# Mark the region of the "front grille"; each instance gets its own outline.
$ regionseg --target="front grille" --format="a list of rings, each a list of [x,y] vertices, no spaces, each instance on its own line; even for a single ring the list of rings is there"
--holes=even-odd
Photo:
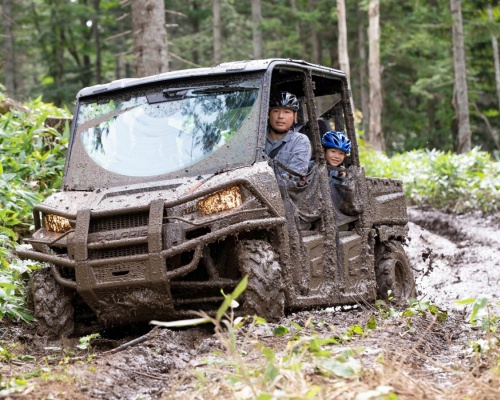
[[[143,285],[139,285],[132,288],[130,287],[121,287],[109,289],[99,289],[95,291],[96,295],[100,298],[105,301],[113,302],[118,300],[122,297],[130,294],[134,292],[139,292],[147,289],[147,287]]]
[[[115,230],[132,228],[144,226],[148,226],[149,220],[149,215],[146,211],[142,213],[129,214],[107,217],[98,218],[94,218],[90,221],[89,232],[90,233],[109,231]]]
[[[105,259],[118,257],[122,257],[148,253],[148,246],[146,243],[141,245],[122,247],[110,248],[108,249],[90,250],[88,255],[90,259],[94,260],[97,259]]]
[[[98,267],[94,267],[93,269],[95,277],[98,283],[111,282],[117,282],[139,280],[143,280],[145,277],[145,267],[144,263],[130,262],[120,264],[108,266]]]

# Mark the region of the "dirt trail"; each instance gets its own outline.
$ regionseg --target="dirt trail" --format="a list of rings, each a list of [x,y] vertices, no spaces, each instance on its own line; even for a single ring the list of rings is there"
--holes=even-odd
[[[411,363],[412,373],[424,380],[412,381],[413,397],[399,397],[415,399],[416,393],[428,391],[429,381],[436,392],[443,393],[449,388],[460,384],[460,377],[450,374],[444,366],[465,358],[465,344],[468,338],[478,334],[467,327],[468,316],[463,307],[454,304],[455,299],[484,296],[498,301],[498,290],[500,278],[500,217],[483,217],[478,214],[454,216],[431,210],[410,209],[410,238],[407,251],[414,268],[420,298],[428,299],[440,307],[449,311],[448,319],[442,324],[435,324],[430,316],[414,319],[411,332],[401,325],[401,319],[383,319],[377,316],[377,328],[351,345],[366,347],[362,362],[369,366],[381,351],[407,365]],[[215,350],[223,350],[222,344],[215,339],[212,329],[202,327],[173,332],[165,329],[154,330],[145,342],[128,348],[115,354],[103,353],[132,338],[123,338],[116,344],[105,338],[95,342],[97,358],[91,363],[63,365],[66,375],[73,378],[69,383],[58,380],[50,382],[39,381],[35,388],[9,398],[38,399],[42,398],[73,399],[147,399],[168,398],[191,399],[199,388],[195,379],[187,373],[195,367],[206,368],[205,372],[209,377],[217,364],[210,365]],[[290,315],[280,323],[292,329],[294,323],[304,327],[310,320],[314,323],[316,334],[331,335],[332,331],[343,332],[354,324],[365,325],[374,313],[373,307],[359,307],[347,312],[331,309],[302,312]],[[291,337],[278,338],[272,335],[273,324],[256,327],[254,333],[265,346],[284,349]],[[52,344],[25,339],[31,355],[47,355],[46,347]],[[11,376],[30,368],[16,365],[0,365],[2,375]],[[215,396],[201,395],[195,398],[234,398],[228,393],[221,392]],[[207,380],[206,385],[215,384],[218,378],[216,374],[214,380]]]
[[[485,296],[492,300],[499,301],[500,269],[500,216],[483,217],[479,214],[455,215],[450,215],[432,210],[428,211],[416,209],[409,209],[410,222],[410,243],[407,251],[413,266],[417,271],[417,284],[422,296],[448,309],[462,308],[454,304],[454,300],[475,297]]]

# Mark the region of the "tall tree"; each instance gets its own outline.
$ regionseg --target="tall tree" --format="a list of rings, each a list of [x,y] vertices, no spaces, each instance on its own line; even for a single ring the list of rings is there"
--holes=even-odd
[[[300,23],[298,19],[299,18],[296,18],[298,11],[297,7],[296,0],[291,0],[291,10],[293,15],[295,19],[295,31],[297,39],[300,40],[300,39],[302,35],[302,31]],[[302,59],[306,59],[305,54],[306,54],[305,43],[301,46],[301,51],[300,58]]]
[[[346,12],[345,1],[343,0],[337,0],[337,7],[338,29],[338,51],[339,65],[341,70],[345,72],[347,79],[349,88],[352,92],[350,74],[350,68],[348,51],[347,34]],[[351,94],[351,106],[354,111],[354,102]]]
[[[454,89],[453,105],[456,111],[456,115],[458,127],[458,134],[456,151],[460,154],[470,151],[471,147],[471,134],[469,114],[468,88],[467,83],[467,77],[465,57],[463,28],[461,4],[461,0],[450,0],[450,6],[453,22],[452,30],[453,44],[453,60],[455,76]]]
[[[102,77],[102,68],[101,49],[99,27],[99,18],[100,4],[100,0],[93,0],[93,6],[94,14],[92,20],[92,30],[94,39],[95,57],[95,79],[96,83],[101,83]]]
[[[4,75],[5,77],[5,85],[8,95],[14,99],[16,96],[16,85],[15,62],[15,49],[14,44],[15,42],[12,27],[12,23],[14,19],[11,4],[11,0],[3,0],[2,5],[3,32],[4,38],[4,63],[3,67],[5,71]]]
[[[312,62],[318,64],[320,63],[320,46],[318,34],[318,29],[317,24],[311,22],[310,27],[310,41],[312,53],[310,57]],[[314,12],[318,9],[317,0],[308,0],[309,11]]]
[[[362,128],[368,140],[369,133],[368,129],[369,113],[369,95],[367,90],[366,79],[368,75],[366,48],[365,12],[361,7],[361,3],[358,3],[356,12],[357,16],[358,40],[358,45],[359,85],[359,93],[361,102],[362,122]]]
[[[491,40],[493,55],[494,63],[495,77],[498,105],[500,109],[500,60],[498,46],[498,41],[494,33],[491,33]],[[489,21],[493,23],[494,19],[493,12],[491,4],[488,4],[487,8],[488,16]]]
[[[222,56],[221,47],[222,49],[221,40],[221,3],[220,5],[221,0],[214,0],[213,3],[213,46],[214,60],[214,64],[217,65],[221,63]]]
[[[140,77],[157,74],[168,71],[168,59],[166,35],[165,20],[165,9],[164,0],[131,0],[133,38],[134,45],[135,67],[136,76]]]
[[[261,24],[262,20],[261,7],[261,0],[251,0],[252,16],[252,22],[253,44],[253,55],[254,59],[261,59],[263,52],[262,33]]]
[[[369,7],[369,28],[368,32],[369,48],[369,112],[370,116],[369,131],[369,142],[373,149],[380,151],[385,150],[385,143],[381,125],[382,101],[381,73],[380,58],[380,41],[379,0],[370,0]]]

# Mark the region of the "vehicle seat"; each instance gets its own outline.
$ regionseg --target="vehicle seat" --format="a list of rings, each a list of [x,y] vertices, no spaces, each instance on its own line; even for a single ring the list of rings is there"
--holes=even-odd
[[[323,134],[331,130],[332,129],[328,121],[324,119],[320,118],[317,121],[319,129],[320,135],[320,139],[323,135]],[[306,135],[309,139],[311,143],[313,142],[312,137],[312,131],[310,123],[310,121],[308,121],[301,127],[302,128],[298,131]],[[315,158],[314,150],[314,146],[312,146],[312,151],[311,160],[314,160]]]
[[[318,124],[321,137],[327,132],[331,130],[332,130],[328,121],[322,118],[319,118],[317,121]]]

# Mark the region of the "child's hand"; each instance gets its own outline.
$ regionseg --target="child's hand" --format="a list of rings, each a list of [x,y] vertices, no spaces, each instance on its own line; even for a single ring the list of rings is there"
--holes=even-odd
[[[344,171],[339,171],[339,177],[345,178],[346,176],[346,172]],[[340,166],[339,167],[339,168],[344,169],[346,168],[342,165]]]

